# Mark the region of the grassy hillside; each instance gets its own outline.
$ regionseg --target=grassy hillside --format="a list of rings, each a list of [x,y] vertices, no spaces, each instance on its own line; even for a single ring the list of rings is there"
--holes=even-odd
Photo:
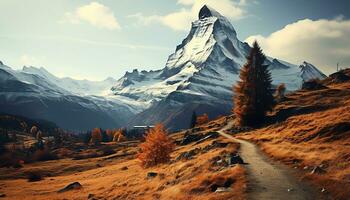
[[[350,77],[350,69],[341,72],[341,76],[336,74],[319,83],[326,87],[322,89],[310,90],[300,90],[287,95],[285,99],[277,105],[271,116],[277,122],[262,128],[246,132],[240,133],[238,137],[256,142],[260,145],[264,152],[272,157],[300,170],[302,176],[312,181],[317,184],[320,190],[338,199],[347,199],[350,195],[350,83],[346,77]]]

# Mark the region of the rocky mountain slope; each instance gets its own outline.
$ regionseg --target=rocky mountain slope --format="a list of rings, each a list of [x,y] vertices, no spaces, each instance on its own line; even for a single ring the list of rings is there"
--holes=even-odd
[[[246,43],[240,41],[237,37],[236,31],[228,20],[218,12],[207,6],[203,6],[199,13],[198,19],[192,23],[192,27],[187,37],[176,47],[176,51],[169,56],[166,66],[162,70],[154,71],[140,71],[136,70],[123,76],[112,89],[114,94],[128,97],[149,104],[149,108],[138,114],[130,121],[129,125],[146,124],[153,124],[157,122],[164,122],[168,128],[175,130],[188,127],[192,110],[196,110],[199,113],[208,113],[211,118],[221,115],[230,113],[232,105],[232,86],[239,78],[239,70],[244,63],[251,47]],[[266,62],[270,67],[274,84],[285,83],[288,90],[294,90],[299,89],[303,81],[315,78],[323,79],[325,75],[312,65],[305,62],[299,67],[295,65],[273,58],[268,57]]]
[[[83,130],[96,126],[103,127],[101,128],[140,125],[149,125],[162,121],[171,131],[189,127],[190,115],[194,109],[198,114],[207,113],[212,118],[229,113],[232,107],[232,86],[239,78],[239,70],[245,62],[250,49],[248,44],[240,41],[235,30],[229,21],[218,12],[207,6],[203,6],[199,13],[198,20],[194,21],[188,35],[169,57],[163,69],[154,71],[141,71],[135,70],[127,73],[117,81],[111,78],[100,81],[77,80],[69,78],[59,78],[51,74],[43,68],[25,67],[21,70],[14,70],[0,62],[0,101],[1,107],[0,112],[22,115],[27,117],[47,119],[54,122],[63,128],[79,130]],[[270,66],[274,85],[285,83],[289,91],[299,89],[303,81],[316,78],[322,79],[326,76],[310,63],[304,62],[300,67],[268,56],[266,63]]]
[[[111,128],[121,126],[126,123],[126,120],[136,112],[137,106],[129,106],[123,98],[96,96],[88,95],[95,93],[101,93],[114,81],[109,79],[100,82],[80,81],[68,78],[58,78],[48,72],[43,68],[25,67],[21,70],[14,70],[7,66],[1,63],[0,68],[0,113],[5,113],[19,115],[34,119],[45,119],[54,122],[59,126],[66,129],[75,130],[86,130],[95,127]]]

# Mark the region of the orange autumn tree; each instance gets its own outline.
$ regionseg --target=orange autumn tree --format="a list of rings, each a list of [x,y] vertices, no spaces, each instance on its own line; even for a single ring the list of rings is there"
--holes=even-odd
[[[102,133],[100,129],[101,128],[95,128],[92,130],[91,137],[91,142],[95,144],[95,145],[99,144],[102,140]]]
[[[170,161],[170,155],[173,151],[175,147],[175,145],[171,139],[167,136],[167,132],[162,124],[159,123],[153,128],[148,131],[145,137],[145,142],[141,144],[140,145],[140,152],[137,156],[137,157],[141,162],[141,166],[146,168]]]
[[[113,141],[116,142],[120,142],[124,140],[125,140],[125,136],[123,134],[123,130],[122,129],[118,129],[118,130],[114,132],[114,134]]]
[[[197,125],[201,125],[207,123],[209,120],[208,116],[205,112],[203,115],[197,117],[197,122],[196,123]]]

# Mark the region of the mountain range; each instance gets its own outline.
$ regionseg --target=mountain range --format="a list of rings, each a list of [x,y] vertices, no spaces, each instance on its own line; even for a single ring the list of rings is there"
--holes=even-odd
[[[164,68],[159,70],[141,71],[136,69],[131,72],[126,72],[124,76],[117,80],[110,78],[100,81],[77,80],[69,78],[59,78],[51,74],[43,68],[25,67],[21,70],[14,70],[0,62],[0,112],[53,121],[63,128],[74,130],[86,130],[94,127],[111,128],[124,126],[129,127],[136,125],[151,125],[162,121],[168,129],[173,130],[189,128],[191,113],[195,110],[198,114],[207,113],[212,118],[230,113],[232,106],[232,86],[239,78],[239,70],[245,62],[251,47],[237,38],[237,33],[227,18],[208,6],[203,6],[199,12],[198,19],[192,23],[191,30],[187,36],[169,57]],[[299,89],[303,82],[315,78],[322,79],[326,77],[318,68],[305,61],[299,66],[274,58],[267,56],[266,64],[268,64],[271,72],[274,86],[284,82],[289,91]]]

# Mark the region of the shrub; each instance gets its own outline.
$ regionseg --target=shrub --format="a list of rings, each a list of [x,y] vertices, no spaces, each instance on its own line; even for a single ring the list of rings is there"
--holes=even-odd
[[[147,167],[155,166],[155,165],[168,162],[171,158],[170,155],[173,151],[175,147],[175,145],[167,135],[167,132],[162,124],[157,124],[154,128],[150,129],[145,137],[145,142],[141,144],[140,145],[140,152],[137,156],[137,157],[141,162],[141,166],[146,168]]]
[[[94,128],[91,135],[91,142],[95,144],[95,145],[99,144],[102,140],[102,134],[100,128]]]
[[[196,123],[197,125],[201,125],[207,123],[209,120],[208,116],[205,112],[203,115],[197,117],[197,122]]]
[[[28,182],[32,182],[39,181],[43,179],[42,174],[41,172],[37,171],[30,171],[32,172],[28,172],[27,176]]]
[[[32,136],[36,136],[38,129],[36,126],[32,126],[32,129],[31,127],[30,132]]]
[[[125,136],[123,134],[123,130],[122,129],[118,129],[114,134],[113,141],[118,142],[124,141],[125,140]]]
[[[276,89],[275,97],[277,101],[282,101],[285,97],[286,88],[284,83],[281,83],[281,85],[280,83]]]
[[[116,153],[114,149],[112,147],[108,146],[104,146],[101,150],[102,150],[102,155],[105,156],[110,155]]]
[[[54,160],[58,159],[58,156],[55,154],[51,152],[50,151],[48,148],[43,148],[45,149],[39,149],[36,151],[35,152],[33,156],[33,160],[36,161],[43,161]]]

